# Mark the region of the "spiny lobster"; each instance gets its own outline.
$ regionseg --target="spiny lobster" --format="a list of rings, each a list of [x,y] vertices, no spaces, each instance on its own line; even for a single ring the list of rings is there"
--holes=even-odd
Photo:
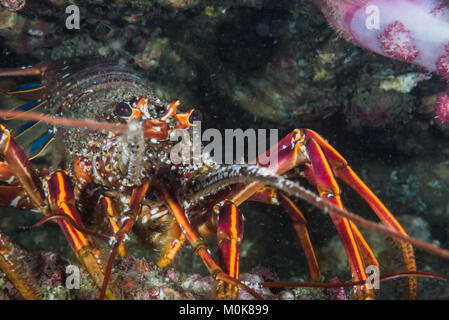
[[[153,91],[136,72],[122,63],[93,57],[82,57],[0,71],[0,77],[40,77],[42,82],[33,82],[6,90],[7,94],[34,99],[12,111],[1,111],[0,116],[7,119],[16,118],[30,120],[10,130],[0,125],[0,153],[5,162],[0,162],[0,204],[40,212],[46,217],[41,221],[55,220],[59,224],[76,256],[101,290],[100,298],[119,298],[119,290],[108,280],[116,255],[123,257],[126,253],[125,242],[136,224],[145,231],[150,240],[163,252],[156,265],[163,268],[171,263],[183,245],[188,242],[214,278],[218,280],[217,297],[221,299],[237,298],[238,287],[260,298],[256,292],[239,282],[239,246],[243,237],[243,216],[237,207],[245,201],[256,201],[283,207],[289,216],[306,256],[311,279],[318,280],[321,274],[307,230],[305,218],[288,195],[299,197],[328,212],[342,239],[354,280],[362,283],[367,277],[366,266],[379,264],[356,224],[371,228],[392,236],[400,249],[407,270],[412,274],[417,270],[411,243],[427,248],[432,247],[409,237],[396,219],[348,165],[344,158],[317,133],[307,129],[295,129],[267,151],[266,157],[275,152],[278,160],[267,164],[247,165],[224,165],[213,161],[206,155],[200,165],[187,161],[177,164],[171,162],[170,153],[176,142],[169,138],[175,130],[191,130],[198,113],[194,110],[184,113],[177,113],[178,99],[168,104],[157,98]],[[0,267],[26,299],[39,299],[39,292],[23,278],[5,239],[0,238]],[[372,223],[346,211],[343,206],[336,177],[347,184],[365,200],[385,226]],[[55,150],[52,169],[34,169],[29,160],[40,155],[53,141]],[[215,262],[203,239],[212,235],[217,235],[219,250],[219,263]],[[42,124],[47,127],[23,149],[15,140],[32,132]],[[320,197],[289,180],[285,176],[303,177],[316,187]],[[374,290],[359,284],[354,288],[358,298],[374,297]],[[86,228],[85,217],[97,223],[96,230],[108,230],[108,237]],[[96,244],[94,237],[108,241],[112,249],[108,259],[105,251]],[[417,282],[415,277],[409,277],[409,296],[416,299]]]

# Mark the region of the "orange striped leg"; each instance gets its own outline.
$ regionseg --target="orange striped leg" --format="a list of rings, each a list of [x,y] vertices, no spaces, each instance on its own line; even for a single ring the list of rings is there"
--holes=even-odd
[[[239,268],[240,250],[239,246],[242,240],[243,234],[243,216],[238,208],[233,202],[226,200],[220,207],[215,209],[219,213],[217,232],[219,255],[219,263],[223,270],[225,272],[231,277],[237,279],[239,278]],[[238,287],[231,284],[220,281],[217,290],[217,297],[221,300],[237,299],[238,295]]]
[[[0,161],[0,182],[7,184],[5,185],[0,185],[0,205],[7,206],[23,210],[36,210],[37,208],[31,199],[27,195],[25,189],[21,186],[19,181],[8,164],[8,163]]]
[[[408,235],[396,219],[378,198],[355,173],[349,166],[344,158],[320,136],[315,132],[311,130],[307,130],[306,135],[315,140],[320,146],[325,154],[336,177],[342,180],[347,184],[363,198],[376,214],[381,221],[387,226],[404,235]],[[403,259],[408,271],[416,271],[416,264],[412,245],[402,241],[395,241],[402,252]],[[409,297],[414,300],[417,296],[417,280],[414,278],[409,278]]]
[[[138,217],[141,211],[142,206],[142,202],[150,186],[148,181],[144,181],[141,186],[134,188],[132,193],[131,198],[129,205],[129,210],[131,211],[131,215],[134,220]]]
[[[110,230],[114,237],[116,236],[120,229],[120,222],[118,221],[119,217],[114,205],[110,197],[102,196],[101,195],[99,202],[103,212],[107,219],[109,224]],[[120,257],[124,257],[126,255],[126,251],[123,243],[120,243],[118,250],[118,253]]]
[[[149,182],[145,180],[140,186],[133,189],[128,207],[122,215],[120,215],[121,221],[117,221],[118,215],[110,198],[108,197],[104,197],[100,200],[103,210],[114,218],[109,221],[112,225],[115,231],[114,232],[116,240],[121,239],[120,241],[124,239],[131,231],[137,219],[141,212],[142,206],[142,202],[149,188]],[[117,251],[120,251],[121,243],[119,243],[118,246]],[[114,259],[112,255],[109,260]]]
[[[17,178],[36,207],[44,207],[45,203],[44,199],[45,199],[44,193],[41,182],[36,172],[25,154],[12,137],[9,130],[2,125],[0,125],[0,154],[6,161],[10,170],[16,178]]]
[[[6,161],[10,170],[19,181],[36,210],[42,211],[45,215],[49,215],[48,208],[46,204],[43,187],[38,174],[33,168],[26,155],[11,136],[10,132],[4,126],[0,125],[0,154]],[[102,282],[102,266],[99,252],[95,247],[91,239],[85,236],[80,232],[72,227],[65,221],[58,220],[58,223],[61,227],[68,241],[76,255],[97,283]],[[82,224],[75,206],[75,201],[71,184],[69,178],[61,172],[56,172],[46,183],[51,213],[56,214],[66,214],[81,226]],[[109,297],[113,296],[108,292]],[[11,190],[5,191],[3,192],[11,192]]]
[[[14,245],[0,232],[0,269],[5,273],[8,278],[13,284],[17,291],[22,295],[24,299],[31,300],[37,300],[41,298],[41,294],[39,293],[38,288],[31,283],[26,273],[23,269],[23,261],[17,258],[26,255],[21,249]]]
[[[0,205],[7,206],[23,210],[35,210],[36,206],[32,203],[30,199],[27,195],[23,187],[17,186],[8,186],[0,185]]]
[[[175,258],[181,249],[184,244],[186,239],[185,235],[180,228],[176,222],[173,222],[171,227],[170,234],[174,239],[169,243],[168,247],[164,249],[162,257],[158,259],[156,263],[159,268],[163,268],[169,265]]]
[[[43,191],[41,182],[38,175],[32,167],[30,162],[25,154],[12,137],[9,130],[0,124],[0,155],[6,162],[1,162],[0,167],[0,172],[1,180],[11,185],[0,187],[0,204],[25,209],[39,209],[43,208],[45,204]],[[20,263],[14,261],[14,256],[11,252],[12,248],[10,244],[3,238],[0,248],[1,255],[0,268],[13,283],[17,290],[27,299],[37,299],[38,295],[23,276],[20,267]]]
[[[112,248],[104,274],[104,279],[101,287],[99,299],[103,300],[106,295],[107,297],[107,289],[112,269],[113,263],[115,259],[117,253],[119,252],[123,242],[131,231],[141,211],[142,206],[142,202],[149,188],[149,182],[145,180],[140,186],[133,189],[128,207],[122,216],[121,220],[121,224],[119,230],[115,234],[115,242]],[[107,208],[107,202],[106,205]]]
[[[349,221],[356,242],[362,255],[363,260],[366,265],[371,265],[380,266],[372,250],[366,241],[356,225],[351,221]],[[305,164],[303,171],[304,175],[308,181],[316,187],[317,187],[312,166],[309,164]]]
[[[201,239],[199,237],[193,229],[190,223],[185,214],[183,209],[176,200],[170,193],[167,189],[162,189],[159,196],[167,205],[170,209],[175,219],[179,225],[185,235],[187,240],[190,244],[196,254],[200,256],[211,275],[223,272],[219,266],[214,262],[208,251],[209,251],[205,242]]]
[[[210,274],[217,280],[222,280],[232,284],[248,292],[258,299],[263,299],[255,291],[238,282],[238,280],[229,276],[216,264],[211,255],[206,243],[196,234],[184,212],[184,211],[175,198],[167,189],[163,188],[159,193],[159,197],[169,208],[180,227],[185,235],[187,240],[196,254],[200,257]]]
[[[76,256],[92,277],[99,287],[103,284],[104,276],[104,263],[101,258],[101,254],[90,237],[85,235],[63,220],[57,220]],[[52,175],[50,179],[46,183],[46,188],[48,192],[48,199],[52,214],[63,214],[67,215],[78,225],[83,226],[81,219],[75,205],[75,199],[72,185],[70,180],[66,173],[59,171]],[[116,289],[110,288],[106,294],[109,299],[115,299],[113,292]]]
[[[343,206],[340,197],[340,190],[327,160],[323,152],[317,143],[312,139],[305,141],[305,146],[310,159],[313,171],[313,178],[317,189],[321,197],[343,209]],[[330,214],[331,218],[338,231],[347,255],[349,264],[353,274],[354,281],[361,281],[367,278],[366,273],[365,264],[349,220]],[[373,295],[371,291],[358,285],[356,294],[361,298],[364,292],[368,297]]]
[[[0,181],[9,185],[18,185],[19,183],[18,179],[15,177],[13,172],[8,163],[0,161]]]
[[[281,192],[278,192],[270,187],[264,187],[247,200],[261,202],[281,206],[288,214],[292,221],[294,228],[305,254],[306,259],[311,277],[312,280],[318,280],[321,275],[320,271],[306,225],[306,220],[302,213],[292,201],[286,195]]]

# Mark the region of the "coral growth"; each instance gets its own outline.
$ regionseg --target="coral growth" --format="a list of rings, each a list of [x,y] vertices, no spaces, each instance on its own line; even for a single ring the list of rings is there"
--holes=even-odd
[[[411,31],[405,28],[403,24],[399,21],[394,21],[385,28],[383,33],[378,36],[383,52],[387,55],[394,58],[408,62],[413,62],[415,58],[419,55],[419,51],[417,50],[415,45],[413,44],[414,40],[412,36],[410,35]]]
[[[205,276],[195,273],[188,274],[179,272],[172,268],[164,270],[157,267],[154,263],[148,262],[144,259],[138,259],[128,255],[113,267],[113,282],[122,289],[120,299],[145,300],[170,300],[215,299],[215,293],[216,284],[212,276]],[[30,282],[35,284],[43,298],[52,300],[73,299],[89,300],[98,298],[99,291],[83,270],[79,269],[81,276],[79,286],[71,289],[67,286],[68,278],[69,262],[52,253],[46,252],[41,252],[36,254],[29,254],[24,263]],[[247,285],[255,290],[266,299],[330,299],[326,289],[314,288],[309,288],[288,290],[284,288],[280,290],[273,290],[260,288],[259,284],[268,281],[279,280],[273,273],[262,267],[257,267],[250,273],[243,273],[240,280]],[[14,287],[0,271],[0,300],[21,298],[19,294]],[[248,300],[255,299],[245,291],[239,290],[239,299]]]
[[[448,42],[445,47],[445,54],[442,55],[438,58],[437,63],[437,69],[438,71],[442,76],[445,80],[449,80],[449,42]]]
[[[437,106],[435,110],[435,117],[440,123],[445,124],[449,124],[449,96],[445,93],[438,97],[437,102]]]

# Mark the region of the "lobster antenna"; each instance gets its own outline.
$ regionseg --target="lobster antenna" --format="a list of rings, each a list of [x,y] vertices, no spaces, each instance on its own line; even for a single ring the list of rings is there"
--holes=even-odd
[[[327,201],[296,183],[270,171],[270,170],[262,167],[254,166],[230,165],[217,170],[204,176],[194,180],[193,193],[187,197],[194,203],[201,201],[201,199],[217,192],[217,191],[237,183],[258,182],[274,187],[284,192],[289,195],[302,199],[329,214],[333,214],[350,220],[361,227],[381,233],[396,239],[405,241],[424,250],[449,260],[449,250],[443,249],[418,239],[400,233],[384,225],[370,221],[337,206]]]
[[[363,285],[366,283],[366,280],[362,280],[358,281],[338,282],[333,283],[325,282],[281,282],[283,281],[275,282],[268,282],[260,283],[259,286],[263,288],[288,287],[320,287],[325,288],[348,287]],[[416,277],[448,281],[449,277],[442,275],[434,273],[421,271],[407,271],[403,272],[399,272],[389,273],[383,274],[379,276],[379,281],[384,282],[403,278]]]
[[[26,226],[21,228],[24,229],[31,229],[40,226],[45,223],[52,220],[63,220],[82,233],[92,236],[101,240],[105,242],[109,242],[109,237],[103,235],[94,231],[88,229],[83,226],[79,225],[69,216],[65,214],[54,214],[45,217],[40,220],[36,223],[30,226]]]
[[[37,113],[32,112],[28,112],[8,110],[0,110],[0,118],[17,118],[29,120],[40,121],[56,126],[63,127],[78,127],[90,129],[111,131],[114,132],[127,132],[130,130],[128,125],[117,123],[113,123],[101,122],[93,120],[85,120],[68,118],[60,117],[54,117]]]
[[[106,269],[104,275],[103,283],[100,290],[99,300],[104,300],[104,299],[112,270],[113,264],[118,251],[118,249],[123,240],[123,237],[124,233],[122,232],[116,237],[116,241],[111,251],[108,261]]]

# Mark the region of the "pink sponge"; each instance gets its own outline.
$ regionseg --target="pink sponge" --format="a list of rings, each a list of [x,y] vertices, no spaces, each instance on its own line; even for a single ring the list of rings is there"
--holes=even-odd
[[[449,1],[445,0],[315,0],[328,20],[340,34],[357,45],[366,49],[391,58],[423,66],[430,71],[437,71],[444,79],[449,80]]]

